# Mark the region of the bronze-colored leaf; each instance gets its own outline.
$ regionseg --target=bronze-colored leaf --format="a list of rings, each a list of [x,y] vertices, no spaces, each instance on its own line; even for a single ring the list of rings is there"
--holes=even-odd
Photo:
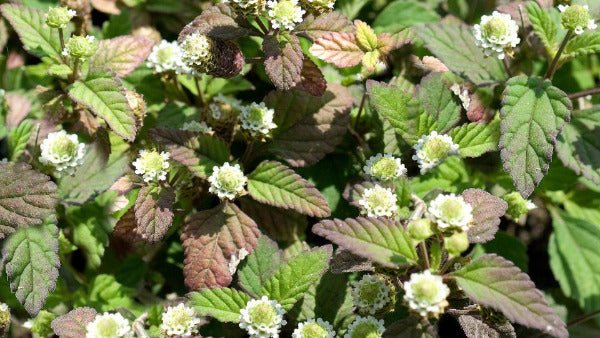
[[[156,242],[162,239],[172,224],[173,220],[173,205],[175,201],[175,193],[171,187],[144,186],[139,193],[134,207],[135,213],[136,225],[134,232],[142,239],[149,242]]]
[[[303,64],[304,55],[298,39],[295,35],[290,35],[288,41],[283,42],[279,41],[277,36],[273,35],[267,35],[263,42],[263,50],[265,54],[265,70],[267,74],[276,87],[282,90],[288,90],[294,87],[297,83],[301,81],[301,75]]]

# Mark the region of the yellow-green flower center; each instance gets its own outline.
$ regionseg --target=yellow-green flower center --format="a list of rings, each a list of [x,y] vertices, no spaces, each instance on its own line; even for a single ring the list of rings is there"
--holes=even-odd
[[[561,20],[563,25],[566,29],[574,30],[578,27],[582,28],[587,27],[590,17],[589,10],[583,6],[579,5],[571,5],[563,12]]]
[[[273,9],[274,13],[274,17],[281,19],[291,19],[295,14],[297,10],[297,6],[291,1],[287,0],[283,0],[281,1],[280,1],[275,5]]]
[[[72,36],[68,41],[66,47],[68,50],[71,57],[78,58],[88,58],[94,55],[98,47],[97,42],[92,38],[81,36]]]
[[[277,313],[275,308],[271,304],[267,303],[259,303],[253,307],[249,310],[249,314],[252,323],[259,325],[264,325],[268,326],[273,324],[277,318]]]
[[[66,27],[67,23],[73,18],[67,7],[53,7],[48,10],[46,22],[49,27],[56,28],[62,28]]]
[[[155,151],[145,153],[141,158],[141,161],[142,167],[146,169],[146,171],[158,171],[163,169],[163,165],[165,160],[161,156],[159,152]]]
[[[368,321],[364,321],[366,322],[362,322],[356,326],[352,332],[351,337],[352,338],[380,338],[381,336],[379,332],[378,333],[378,328],[376,324]]]
[[[455,199],[446,199],[439,207],[441,214],[443,220],[451,220],[459,218],[462,214],[463,208],[464,208],[463,204],[459,201]]]
[[[371,171],[374,177],[385,179],[394,177],[398,168],[396,161],[392,158],[387,157],[383,157],[373,164]]]
[[[369,283],[364,283],[360,286],[359,293],[359,298],[369,304],[373,304],[377,302],[378,301],[378,297],[381,291],[381,286],[379,283],[375,282],[367,282]]]
[[[314,323],[308,323],[303,326],[301,331],[302,335],[300,335],[304,338],[326,338],[328,334],[327,330],[317,323],[312,322]]]
[[[412,284],[412,291],[415,299],[429,303],[433,303],[437,302],[436,297],[439,291],[438,289],[438,285],[436,281],[432,279],[424,279]]]
[[[52,153],[59,154],[62,158],[62,156],[75,157],[77,150],[77,144],[73,142],[70,138],[65,135],[55,139],[52,145]]]
[[[449,154],[451,147],[447,142],[440,138],[435,137],[430,139],[424,144],[423,148],[426,158],[432,159],[436,159],[440,160],[446,158]]]
[[[505,36],[509,34],[510,28],[508,22],[499,17],[494,17],[483,25],[483,34],[488,38],[494,38],[498,39]]]
[[[103,337],[116,337],[118,332],[119,326],[117,322],[111,318],[107,318],[98,322],[96,328],[97,326],[97,332]]]
[[[386,206],[389,204],[389,198],[387,194],[386,194],[384,190],[377,190],[367,197],[368,202],[371,207]]]

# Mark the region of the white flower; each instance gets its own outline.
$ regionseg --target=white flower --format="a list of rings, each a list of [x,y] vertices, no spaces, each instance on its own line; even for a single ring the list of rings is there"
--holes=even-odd
[[[597,24],[595,23],[594,19],[590,18],[589,7],[588,5],[559,5],[558,8],[562,14],[561,19],[562,24],[565,29],[574,31],[578,36],[584,32],[584,29],[593,30],[597,28]]]
[[[42,142],[40,146],[41,152],[39,160],[42,164],[52,166],[55,170],[55,174],[58,178],[63,174],[72,175],[77,167],[83,163],[83,158],[85,154],[85,144],[79,142],[76,134],[68,134],[63,130],[60,131],[51,133]]]
[[[516,22],[512,19],[510,15],[494,11],[491,16],[484,15],[481,19],[481,23],[474,26],[474,35],[478,46],[483,48],[486,56],[495,56],[499,59],[505,59],[505,51],[509,51],[520,43],[520,39],[518,35],[519,28]]]
[[[344,338],[381,338],[385,330],[384,324],[384,320],[378,320],[371,316],[364,317],[358,316],[349,326],[345,335],[344,334]]]
[[[304,20],[302,18],[305,12],[298,3],[298,0],[270,0],[266,3],[269,9],[268,14],[272,27],[276,29],[280,29],[293,30],[296,23],[300,23]]]
[[[273,129],[277,127],[277,125],[273,123],[274,114],[274,110],[267,107],[264,102],[259,103],[251,103],[250,105],[242,107],[240,117],[241,127],[252,135],[258,135],[256,134],[267,135]]]
[[[463,108],[464,108],[467,112],[471,103],[471,98],[469,94],[469,90],[465,87],[464,88],[459,85],[460,84],[454,83],[450,88],[451,91],[461,100]]]
[[[191,308],[187,307],[182,303],[181,303],[174,307],[169,306],[166,311],[162,315],[162,322],[160,326],[161,333],[167,337],[189,336],[197,333],[197,326],[200,322],[199,318],[195,316],[195,311]]]
[[[9,311],[9,309],[8,305],[4,303],[0,303],[0,312],[4,312]]]
[[[454,194],[445,195],[441,194],[431,201],[428,210],[429,215],[441,230],[452,229],[459,229],[465,232],[468,230],[473,220],[472,207],[469,203],[465,202],[462,196],[457,196]]]
[[[109,338],[130,337],[132,334],[131,328],[129,322],[119,313],[110,314],[106,312],[103,314],[96,315],[95,319],[86,325],[86,338]]]
[[[222,3],[227,3],[231,5],[235,8],[240,10],[248,15],[257,15],[264,11],[265,0],[223,0]]]
[[[385,188],[379,185],[376,185],[372,188],[365,189],[359,201],[359,205],[363,207],[362,212],[368,215],[368,217],[392,217],[397,210],[397,195],[389,188]]]
[[[440,135],[434,130],[431,134],[422,136],[414,147],[416,153],[412,158],[417,161],[422,175],[423,174],[442,163],[448,156],[458,154],[459,146],[455,144],[450,136],[446,135]]]
[[[190,131],[205,134],[212,134],[213,132],[212,128],[205,123],[207,122],[201,121],[202,122],[195,121],[191,121],[189,122],[185,122],[182,127],[181,129],[186,131]]]
[[[142,176],[145,182],[166,180],[167,170],[170,166],[169,162],[170,154],[167,152],[159,152],[155,150],[151,151],[145,150],[140,150],[138,158],[132,163],[135,168],[135,173]]]
[[[302,4],[304,8],[305,8],[310,12],[314,13],[316,14],[314,15],[327,13],[333,10],[336,1],[334,0],[304,0]]]
[[[242,107],[241,101],[233,97],[225,96],[220,93],[212,99],[212,103],[208,106],[211,112],[211,118],[218,121],[221,120],[226,121],[237,115],[241,111]]]
[[[397,158],[390,154],[379,154],[370,157],[367,161],[366,164],[363,168],[364,172],[375,179],[382,181],[386,181],[405,176],[407,171],[405,166],[402,163],[400,158]]]
[[[183,55],[182,49],[176,41],[170,42],[162,40],[159,44],[155,45],[152,50],[147,59],[147,66],[152,69],[157,73],[169,72],[184,73],[188,72],[187,66],[184,64],[182,59]]]
[[[210,183],[209,192],[217,194],[220,199],[227,199],[232,200],[239,196],[243,192],[247,179],[244,175],[239,165],[239,164],[232,165],[226,161],[221,167],[215,166],[213,167],[213,171],[211,175],[208,179],[209,183]]]
[[[292,332],[292,338],[335,338],[335,333],[333,327],[330,323],[320,318],[315,319],[310,319],[304,322],[298,324],[297,328]]]
[[[404,299],[408,304],[411,310],[417,312],[420,316],[425,317],[431,316],[436,317],[443,313],[448,304],[446,299],[450,292],[448,286],[444,284],[441,276],[434,275],[428,270],[421,273],[412,273],[409,280],[403,284],[405,292]]]
[[[359,311],[373,315],[380,310],[387,306],[390,301],[390,288],[382,279],[374,275],[364,275],[361,280],[352,282],[352,292],[353,302]]]
[[[249,253],[245,248],[241,248],[238,252],[232,255],[228,264],[228,269],[231,275],[234,275],[237,270],[237,268],[239,264],[243,260],[249,255]]]
[[[192,33],[185,38],[181,44],[182,54],[182,59],[184,63],[189,66],[205,66],[206,63],[210,58],[212,51],[212,40],[205,35],[197,33]]]
[[[280,328],[287,323],[283,318],[283,316],[286,312],[280,304],[264,296],[258,300],[251,300],[247,303],[245,308],[240,311],[240,320],[239,327],[247,331],[251,338],[278,338],[279,334]]]

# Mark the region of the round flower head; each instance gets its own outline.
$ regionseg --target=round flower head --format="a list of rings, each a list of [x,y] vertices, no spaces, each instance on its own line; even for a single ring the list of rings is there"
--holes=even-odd
[[[303,19],[302,18],[305,12],[299,5],[297,0],[270,0],[267,2],[268,10],[268,15],[273,28],[278,29],[293,30],[296,23],[301,23]]]
[[[491,16],[484,15],[481,19],[481,23],[474,26],[474,33],[477,45],[483,49],[486,56],[495,56],[499,59],[505,59],[505,52],[509,52],[520,43],[520,39],[518,35],[519,28],[516,22],[512,19],[510,15],[494,11]]]
[[[333,327],[329,322],[325,321],[320,318],[317,318],[316,321],[314,319],[310,319],[304,322],[299,323],[297,327],[292,334],[292,338],[335,338],[335,333]]]
[[[73,36],[68,40],[64,49],[62,53],[65,56],[69,56],[74,59],[79,59],[80,61],[84,61],[88,59],[95,54],[98,48],[98,44],[94,36],[86,35],[88,36]]]
[[[51,166],[55,169],[55,174],[58,178],[63,174],[72,175],[77,167],[82,164],[85,151],[85,144],[79,142],[76,134],[68,134],[63,130],[51,133],[42,142],[40,146],[41,152],[39,160],[42,164]]]
[[[390,289],[384,280],[374,275],[364,275],[362,279],[358,281],[352,282],[352,295],[354,304],[360,312],[373,315],[380,310],[387,306],[390,301]]]
[[[449,288],[444,284],[441,276],[434,275],[428,270],[421,273],[413,273],[408,281],[404,283],[404,287],[405,293],[404,298],[411,310],[417,312],[420,316],[425,317],[433,316],[437,318],[449,304],[446,299],[450,292]]]
[[[535,209],[536,205],[530,200],[527,200],[522,197],[520,193],[516,192],[512,192],[502,196],[503,200],[507,202],[508,208],[506,214],[507,217],[514,220],[518,220],[525,215],[531,210]]]
[[[597,28],[595,21],[590,16],[589,9],[588,5],[559,5],[558,7],[561,13],[561,22],[564,28],[568,30],[572,30],[575,34],[579,35],[583,33],[584,29],[593,30]]]
[[[147,59],[147,66],[152,69],[157,73],[170,72],[183,73],[187,73],[188,71],[182,60],[183,52],[177,41],[169,42],[163,39],[159,44],[155,45],[152,50]]]
[[[140,150],[138,158],[132,163],[135,168],[135,173],[142,176],[145,182],[158,181],[166,180],[167,170],[170,166],[169,162],[170,154],[167,152],[159,152],[155,150],[150,151],[146,150]]]
[[[201,122],[195,121],[191,121],[189,122],[185,122],[182,127],[181,129],[187,131],[189,131],[204,134],[213,134],[213,131],[211,127],[206,124],[206,122],[202,121]]]
[[[344,336],[344,338],[381,338],[385,330],[384,324],[384,320],[378,320],[371,316],[363,317],[359,316],[348,326],[347,332]]]
[[[381,181],[386,181],[394,179],[406,175],[406,167],[402,163],[400,158],[396,158],[390,154],[378,154],[371,157],[367,160],[366,164],[363,168],[364,172],[375,179]]]
[[[264,102],[259,103],[251,103],[250,105],[241,107],[240,121],[242,129],[247,130],[252,136],[261,135],[268,135],[271,130],[277,127],[273,122],[274,110],[267,107]]]
[[[307,9],[311,13],[316,15],[328,13],[333,10],[335,4],[335,0],[301,0],[303,7]]]
[[[468,230],[473,220],[472,210],[473,210],[471,205],[464,201],[463,197],[452,194],[447,195],[441,194],[431,201],[428,210],[429,215],[441,230],[454,229],[458,229],[465,232]]]
[[[266,0],[224,0],[223,2],[228,4],[236,10],[248,16],[255,16],[260,14],[265,11]]]
[[[442,163],[448,156],[458,154],[459,146],[455,144],[450,136],[446,135],[439,135],[435,130],[428,135],[422,136],[414,147],[416,153],[412,158],[417,161],[422,175],[423,174]]]
[[[232,165],[227,162],[219,167],[217,166],[213,167],[213,171],[211,175],[208,179],[209,183],[210,183],[209,192],[216,194],[221,199],[227,199],[232,200],[239,196],[243,192],[247,179],[244,175],[239,165],[239,164]]]
[[[255,338],[278,338],[280,328],[287,323],[283,318],[285,311],[280,304],[264,296],[258,300],[250,300],[247,304],[245,308],[240,311],[240,320],[239,327],[247,331],[250,337]]]
[[[370,217],[392,217],[397,210],[397,195],[389,188],[385,188],[379,185],[376,185],[372,188],[365,189],[358,204],[363,207],[362,212]]]
[[[187,307],[183,304],[179,304],[174,307],[169,306],[166,311],[162,315],[162,322],[160,326],[161,332],[165,337],[169,337],[190,336],[197,333],[197,326],[200,322],[199,318],[195,316],[195,311],[191,308]]]
[[[50,7],[46,15],[46,23],[49,27],[54,28],[62,29],[66,28],[67,24],[72,20],[72,18],[76,16],[76,11],[73,10],[66,7]]]
[[[205,73],[212,59],[212,53],[213,43],[212,39],[204,35],[197,33],[192,33],[185,38],[181,44],[182,54],[182,59],[184,64],[198,72]]]
[[[132,333],[130,325],[127,319],[126,319],[119,313],[106,313],[97,315],[93,321],[87,324],[86,329],[86,338],[110,338],[129,337]]]

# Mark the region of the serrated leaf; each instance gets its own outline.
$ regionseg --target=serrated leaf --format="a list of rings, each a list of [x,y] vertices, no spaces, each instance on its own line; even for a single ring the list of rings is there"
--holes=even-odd
[[[0,8],[1,13],[11,24],[13,28],[18,35],[25,49],[29,52],[39,57],[48,56],[57,61],[61,60],[61,48],[58,30],[52,29],[45,24],[45,14],[43,11],[21,5],[11,4],[3,4]],[[70,29],[65,29],[66,36],[70,35]]]
[[[240,312],[251,299],[247,294],[230,288],[214,288],[212,289],[204,289],[197,292],[193,292],[188,295],[189,300],[188,305],[194,308],[196,314],[203,316],[207,316],[212,317],[222,322],[226,322],[239,323]]]
[[[432,23],[414,27],[418,37],[424,41],[427,48],[451,70],[458,75],[469,79],[476,84],[482,84],[507,79],[502,64],[497,58],[491,57],[485,57],[482,49],[477,46],[471,28],[464,25],[459,25],[451,23]]]
[[[422,135],[427,134],[431,131],[436,129],[435,120],[425,112],[419,101],[412,95],[397,87],[387,85],[370,80],[367,86],[368,93],[372,107],[376,110],[380,117],[388,121],[404,141],[411,145],[415,144]]]
[[[545,333],[561,338],[568,338],[568,333],[565,325],[545,300],[542,293],[536,289],[529,276],[522,272],[509,261],[493,254],[487,254],[464,266],[451,274],[455,278],[458,285],[472,301],[478,304],[492,308],[501,312],[510,320],[525,326],[543,331]]]
[[[9,143],[8,141],[10,157],[11,161],[16,161],[24,151],[25,151],[33,130],[33,124],[29,120],[25,120],[20,123],[18,127],[12,130],[9,135]]]
[[[309,50],[314,56],[324,61],[331,63],[340,68],[348,68],[358,65],[361,61],[364,55],[364,53],[358,45],[355,34],[344,32],[329,32],[331,33],[326,33],[314,41],[314,43]]]
[[[364,52],[371,51],[378,49],[379,45],[377,36],[374,30],[366,23],[360,20],[355,20],[354,24],[356,31],[356,41],[359,46]]]
[[[478,338],[482,337],[491,338],[515,338],[517,337],[513,326],[508,322],[504,323],[501,325],[487,322],[479,316],[469,315],[462,315],[458,317],[458,321],[465,334],[469,338]]]
[[[229,258],[243,248],[251,254],[256,245],[260,233],[255,222],[240,210],[236,205],[226,202],[212,209],[199,212],[193,215],[186,221],[181,238],[185,251],[184,268],[185,284],[191,290],[196,290],[207,287],[213,287],[228,286],[233,279],[228,269]]]
[[[435,119],[438,132],[445,133],[459,122],[461,117],[461,105],[458,99],[449,88],[452,83],[448,84],[445,73],[433,73],[423,78],[418,88],[417,94],[425,112]]]
[[[536,2],[532,1],[527,3],[526,8],[529,20],[530,21],[534,31],[540,39],[550,57],[554,56],[554,50],[556,47],[556,42],[558,27],[547,12],[547,11],[541,8]]]
[[[173,205],[175,201],[175,193],[173,189],[169,187],[145,186],[139,192],[134,208],[136,221],[137,225],[134,231],[141,239],[152,243],[161,240],[169,229],[173,222]]]
[[[468,189],[462,192],[463,199],[473,207],[473,223],[468,231],[469,241],[472,243],[481,243],[489,241],[493,239],[500,223],[500,217],[504,216],[509,205],[502,199],[492,195],[483,190],[477,189]]]
[[[488,152],[494,151],[498,150],[498,146],[500,135],[500,122],[497,118],[488,123],[481,123],[477,122],[465,124],[453,129],[449,133],[449,135],[455,143],[459,145],[459,153],[461,157],[478,157]]]
[[[58,255],[58,228],[52,224],[45,224],[35,226],[19,228],[9,237],[4,241],[2,251],[2,265],[5,269],[13,293],[30,315],[34,316],[42,309],[49,294],[54,290],[59,272],[60,263]]]
[[[231,7],[224,3],[221,3],[204,9],[200,15],[198,16],[181,31],[180,36],[186,36],[192,32],[195,32],[206,35],[213,38],[223,40],[233,40],[245,36],[249,33],[249,29],[239,26],[237,19],[238,14]]]
[[[600,256],[597,239],[600,234],[599,226],[557,209],[551,209],[552,220],[554,232],[551,236],[548,250],[550,257],[550,266],[554,275],[558,281],[565,296],[575,299],[582,308],[587,311],[593,311],[600,306],[597,296],[600,291],[600,267],[597,263]]]
[[[600,52],[600,32],[594,31],[590,31],[582,34],[574,36],[567,44],[565,48],[565,53],[562,58],[561,62],[574,58],[585,55],[595,54]]]
[[[51,326],[55,334],[62,338],[85,338],[87,332],[86,325],[94,320],[97,313],[95,309],[87,307],[81,307],[72,310],[69,312],[53,320]]]
[[[139,65],[143,63],[149,54],[153,46],[153,42],[145,37],[128,35],[100,41],[99,47],[97,52],[93,57],[90,62],[91,67],[101,68],[105,67],[111,69],[117,76],[122,77],[126,76],[135,70]]]
[[[115,133],[127,141],[133,141],[136,135],[136,131],[135,117],[124,94],[124,88],[120,80],[106,70],[92,68],[84,80],[79,80],[72,84],[68,89],[69,98],[82,105],[104,120]]]
[[[328,268],[328,263],[331,257],[331,248],[322,247],[317,248],[294,257],[281,266],[266,283],[261,291],[261,295],[266,295],[271,299],[278,301],[284,309],[290,310],[311,286],[316,284]]]
[[[325,92],[327,88],[327,83],[322,72],[316,64],[308,58],[304,58],[300,80],[296,85],[296,89],[305,91],[310,94],[314,96],[322,96]]]
[[[259,203],[247,196],[240,199],[241,205],[241,209],[256,222],[263,233],[267,235],[272,239],[278,242],[287,243],[293,243],[304,239],[305,235],[305,231],[308,225],[307,216],[303,215],[291,210],[286,210]]]
[[[573,112],[571,123],[567,124],[559,136],[557,146],[556,144],[557,155],[564,165],[577,173],[591,180],[596,184],[600,184],[600,109],[596,108],[585,110]]]
[[[342,86],[330,84],[324,95],[320,97],[316,97],[299,90],[270,92],[264,100],[269,107],[274,108],[275,112],[274,122],[279,126],[274,130],[273,142],[270,146],[271,151],[295,167],[301,167],[311,165],[317,162],[327,154],[333,151],[342,140],[347,130],[350,110],[353,104],[353,99],[348,90]]]
[[[353,219],[348,218],[344,220],[337,219],[331,220],[324,220],[314,225],[312,231],[316,234],[323,237],[345,249],[359,256],[367,258],[376,263],[385,267],[394,268],[414,263],[417,259],[417,254],[410,238],[402,226],[399,222],[386,219],[357,217],[359,218]]]
[[[58,200],[56,191],[57,189],[56,185],[51,181],[49,177],[32,169],[30,165],[23,163],[0,163],[0,196],[0,239],[4,238],[8,235],[14,232],[16,228],[36,225],[41,224],[47,217],[53,217]]]
[[[305,36],[310,39],[315,40],[322,36],[331,32],[346,32],[354,30],[352,24],[346,16],[340,12],[336,11],[333,11],[329,13],[317,16],[310,14],[299,24],[294,29],[297,34]]]
[[[187,167],[193,175],[203,178],[208,178],[212,172],[214,166],[219,166],[229,160],[230,155],[229,150],[226,144],[217,138],[206,135],[198,135],[197,133],[175,129],[163,128],[155,128],[148,131],[152,138],[166,147],[170,154],[172,159]]]
[[[330,215],[331,211],[325,199],[312,183],[309,182],[289,168],[278,162],[272,161],[265,161],[258,165],[254,171],[248,175],[248,191],[250,195],[259,202],[286,209],[291,209],[309,216],[322,218]]]
[[[509,80],[504,92],[503,105],[500,113],[501,127],[500,147],[504,168],[511,176],[516,187],[525,199],[531,194],[547,172],[551,161],[557,137],[565,123],[569,121],[572,108],[572,103],[563,91],[553,86],[551,82],[538,77],[517,76]]]
[[[273,35],[267,35],[263,42],[263,49],[265,56],[265,71],[273,83],[278,89],[287,90],[293,88],[296,84],[300,82],[304,56],[298,39],[295,35],[290,35],[288,40],[284,42],[278,41],[278,37]]]
[[[255,249],[245,260],[240,263],[237,274],[240,286],[243,290],[256,297],[261,293],[262,288],[280,266],[282,262],[282,256],[278,249],[277,244],[271,240],[266,236],[261,236]]]

